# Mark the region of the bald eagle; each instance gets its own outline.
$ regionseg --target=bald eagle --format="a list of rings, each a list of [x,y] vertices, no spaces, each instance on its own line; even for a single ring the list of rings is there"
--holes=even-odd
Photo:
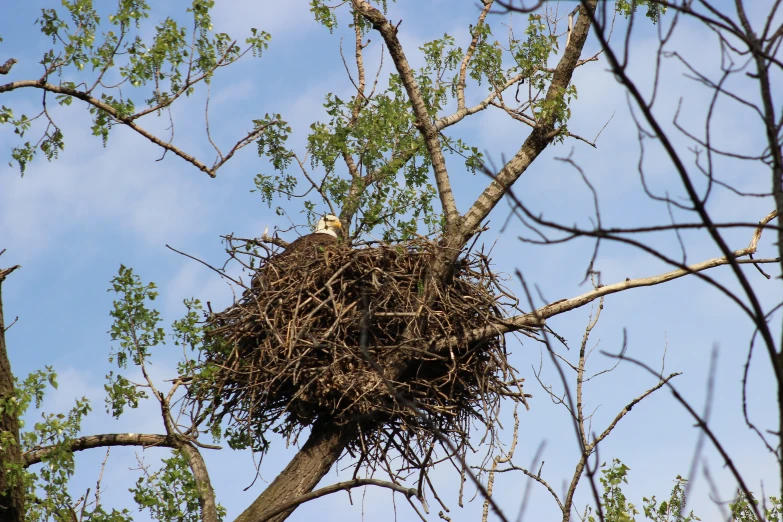
[[[338,241],[338,230],[342,232],[342,225],[338,217],[328,214],[318,221],[315,232],[301,237],[290,243],[286,249],[276,257],[281,258],[293,255],[304,255],[311,256],[316,254],[325,247],[336,245]]]

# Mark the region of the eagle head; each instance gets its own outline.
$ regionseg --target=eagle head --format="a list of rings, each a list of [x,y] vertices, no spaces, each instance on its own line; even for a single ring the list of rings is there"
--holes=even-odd
[[[337,238],[338,234],[337,230],[342,230],[342,225],[338,217],[328,214],[321,218],[318,222],[316,228],[316,233],[325,233]]]

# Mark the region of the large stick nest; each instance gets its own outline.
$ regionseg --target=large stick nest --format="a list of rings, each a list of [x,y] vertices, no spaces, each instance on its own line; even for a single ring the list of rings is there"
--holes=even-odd
[[[190,400],[203,413],[226,426],[235,443],[265,450],[267,429],[292,437],[317,420],[356,427],[362,435],[354,446],[369,462],[385,453],[390,443],[403,454],[407,453],[429,454],[434,443],[449,438],[452,451],[463,453],[475,421],[492,431],[503,395],[525,402],[520,382],[507,362],[503,335],[476,342],[459,341],[436,353],[435,341],[448,338],[462,339],[466,331],[499,322],[516,303],[490,269],[489,259],[481,253],[463,251],[448,281],[427,304],[423,295],[427,268],[438,246],[430,241],[421,239],[404,243],[361,248],[330,247],[294,255],[262,257],[252,284],[232,307],[208,317],[208,341],[202,361],[202,379],[190,386]],[[417,457],[418,468],[426,464]]]

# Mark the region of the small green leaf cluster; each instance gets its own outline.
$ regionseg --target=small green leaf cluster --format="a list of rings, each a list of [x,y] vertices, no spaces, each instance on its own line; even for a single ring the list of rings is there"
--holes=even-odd
[[[68,511],[74,503],[67,486],[75,470],[74,455],[70,448],[70,441],[78,437],[83,419],[91,410],[88,398],[77,399],[73,408],[68,413],[41,414],[41,420],[35,423],[33,430],[22,432],[22,444],[27,451],[45,447],[54,447],[53,451],[49,451],[43,459],[42,465],[35,472],[29,474],[29,482],[36,485],[30,489],[28,518],[32,520],[46,520],[51,516],[57,516]]]
[[[3,463],[9,471],[8,478],[11,483],[23,483],[27,493],[27,521],[43,521],[52,518],[58,519],[66,515],[74,504],[67,487],[74,470],[73,454],[70,449],[70,442],[79,435],[83,418],[92,410],[87,398],[77,399],[74,406],[65,413],[41,413],[41,418],[29,429],[25,429],[25,417],[31,404],[37,409],[41,407],[47,386],[57,389],[57,377],[52,368],[48,366],[44,369],[30,373],[24,381],[16,381],[14,395],[0,399],[0,412],[19,418],[21,451],[28,452],[47,447],[52,449],[42,458],[42,466],[34,472],[28,471],[18,463]],[[0,437],[0,454],[5,453],[11,445],[18,444],[10,432],[1,432]]]
[[[656,522],[695,522],[701,520],[690,511],[687,515],[683,515],[686,504],[685,493],[687,485],[687,480],[678,475],[668,501],[664,501],[659,504],[655,496],[643,498],[644,508],[643,506],[644,513],[647,518]]]
[[[196,362],[192,357],[192,352],[197,354],[203,349],[204,341],[204,328],[201,318],[203,314],[203,308],[199,299],[184,299],[184,304],[187,311],[185,316],[181,319],[175,320],[172,324],[172,335],[175,346],[183,346],[183,358],[178,365],[178,371],[179,375],[192,375],[196,367]],[[185,349],[188,348],[191,354]]]
[[[113,291],[119,295],[119,299],[113,302],[113,309],[110,314],[114,321],[109,331],[112,340],[120,340],[119,349],[113,350],[109,360],[114,363],[115,358],[119,368],[126,368],[129,357],[135,365],[140,366],[149,354],[151,348],[161,343],[165,337],[164,329],[159,326],[160,316],[158,311],[147,307],[147,301],[154,301],[158,295],[154,282],[144,285],[132,269],[121,264],[118,275],[111,280],[112,286],[109,291]]]
[[[73,65],[77,70],[82,70],[85,64],[90,62],[95,42],[96,30],[100,22],[100,18],[93,5],[92,0],[62,0],[62,5],[71,21],[70,25],[55,8],[42,8],[41,16],[37,21],[42,33],[51,38],[53,43],[62,47],[62,52],[55,54],[52,50],[45,55],[43,62],[45,66],[52,65],[55,61],[62,66]]]
[[[627,474],[630,469],[626,465],[621,463],[618,459],[613,459],[611,466],[601,471],[602,475],[599,480],[604,489],[601,498],[601,503],[604,519],[608,522],[633,522],[634,518],[639,512],[635,505],[627,501],[625,496],[622,491],[622,484],[627,484]],[[596,518],[592,515],[588,515],[588,522],[595,522]]]
[[[117,276],[112,279],[110,290],[118,294],[120,298],[113,302],[113,309],[110,313],[114,320],[109,332],[113,341],[119,341],[119,345],[111,348],[109,362],[115,362],[118,368],[125,369],[129,359],[136,366],[142,366],[154,347],[162,343],[165,338],[164,329],[159,326],[160,316],[159,311],[148,308],[147,302],[152,301],[157,297],[156,286],[153,282],[145,286],[131,268],[121,265]],[[107,411],[117,418],[123,413],[126,407],[137,408],[140,400],[147,397],[146,392],[120,374],[116,374],[112,371],[107,376],[107,382],[104,386],[107,393],[106,401]]]
[[[14,132],[21,137],[24,137],[26,131],[30,128],[32,120],[23,114],[18,118],[14,117],[12,109],[2,105],[0,108],[0,124],[10,124],[14,126]]]
[[[315,21],[328,29],[332,33],[339,23],[334,9],[328,5],[322,0],[311,0],[310,5],[310,11],[313,13]]]
[[[630,469],[618,459],[613,459],[611,465],[602,464],[603,469],[599,480],[603,491],[601,498],[601,511],[606,522],[634,522],[640,513],[636,506],[628,501],[622,491],[622,485],[628,483],[627,477]],[[645,519],[655,522],[697,522],[702,520],[691,511],[686,513],[686,500],[687,480],[678,474],[668,499],[660,502],[655,496],[643,497],[642,509]],[[758,522],[753,507],[760,503],[753,497],[748,498],[742,491],[738,490],[736,500],[730,503],[731,520],[737,522]],[[765,505],[762,514],[766,522],[781,522],[783,509],[780,498],[771,496]],[[588,522],[596,522],[598,518],[592,507],[586,507],[584,520]]]
[[[499,42],[492,37],[492,33],[490,25],[485,23],[471,28],[471,34],[474,38],[478,36],[476,51],[474,56],[470,63],[469,69],[471,78],[481,85],[484,78],[488,81],[488,90],[493,91],[498,87],[503,85],[506,81],[507,74],[503,66],[503,51]]]
[[[310,5],[310,11],[313,13],[315,21],[328,29],[331,34],[338,25],[338,19],[335,10],[343,4],[339,2],[337,5],[333,5],[323,0],[311,0]],[[387,13],[388,0],[382,0],[378,1],[370,0],[379,5],[383,13]]]
[[[261,57],[263,51],[267,49],[271,40],[271,35],[264,31],[260,31],[256,28],[251,28],[251,36],[245,39],[245,43],[249,45],[251,52],[254,57]]]
[[[758,507],[759,501],[752,496],[749,497],[739,490],[736,500],[728,505],[732,516],[732,520],[739,522],[756,522],[757,518],[755,514],[752,506]],[[763,516],[767,522],[781,522],[783,511],[780,498],[771,496],[763,507]]]
[[[666,5],[656,0],[616,0],[616,11],[628,18],[638,7],[643,6],[647,7],[646,15],[653,23],[657,23],[662,15],[666,13]]]
[[[24,426],[23,416],[26,412],[31,402],[34,402],[36,408],[40,408],[44,395],[47,384],[56,389],[58,385],[56,378],[56,374],[50,366],[46,366],[44,370],[38,370],[29,374],[25,380],[21,383],[17,382],[15,388],[14,394],[9,397],[0,397],[0,414],[4,414],[19,419],[20,427]]]
[[[27,141],[23,144],[12,149],[10,167],[16,162],[23,176],[27,166],[34,157],[37,147],[41,148],[48,160],[57,158],[60,151],[64,149],[63,135],[59,128],[50,121],[37,145]],[[0,109],[0,124],[8,124],[14,127],[14,133],[22,139],[30,129],[34,120],[41,115],[31,118],[24,114],[19,117],[15,117],[12,109],[3,105]]]
[[[254,178],[255,189],[250,192],[260,192],[263,203],[267,203],[270,207],[276,195],[283,195],[289,199],[293,196],[297,183],[296,177],[287,172],[287,168],[292,164],[295,154],[285,146],[292,129],[280,114],[272,115],[266,114],[262,119],[252,120],[256,129],[265,128],[264,132],[260,135],[256,142],[259,156],[268,158],[273,168],[278,174],[273,176],[260,173]]]
[[[129,488],[140,510],[148,510],[152,518],[161,522],[177,521],[182,522],[200,522],[199,496],[197,485],[188,464],[187,458],[178,450],[173,450],[171,458],[161,460],[163,464],[162,468],[151,474],[145,469],[144,475],[137,480],[135,487]],[[226,512],[225,508],[218,503],[217,509],[219,521],[224,519]]]

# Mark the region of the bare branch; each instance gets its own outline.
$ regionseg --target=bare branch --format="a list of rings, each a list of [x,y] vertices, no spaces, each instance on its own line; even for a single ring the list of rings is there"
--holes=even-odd
[[[636,85],[627,74],[625,66],[621,64],[613,49],[609,45],[600,21],[594,16],[594,10],[587,11],[590,21],[596,28],[596,35],[606,55],[612,71],[618,80],[627,90],[629,95],[641,112],[645,120],[659,140],[677,173],[693,207],[715,243],[724,255],[725,263],[730,265],[734,274],[749,302],[753,317],[757,324],[771,359],[775,361],[777,356],[774,340],[769,327],[763,319],[764,315],[761,305],[747,278],[741,270],[735,255],[733,255],[726,242],[714,224],[712,218],[707,211],[704,203],[700,198],[686,168],[668,136],[663,129]],[[779,153],[775,156],[775,165],[773,176],[778,178],[773,182],[777,210],[783,208],[783,190],[779,181],[781,171],[779,159],[781,153],[776,140],[770,142]],[[783,378],[783,367],[779,368],[774,366],[776,376],[779,381]],[[778,231],[778,239],[783,238],[783,226]],[[587,0],[581,0],[584,8],[587,4]],[[783,387],[779,395],[783,399]],[[783,245],[779,245],[779,249],[783,250]]]
[[[699,429],[703,430],[723,459],[725,464],[729,469],[740,488],[748,499],[754,498],[752,494],[745,483],[741,475],[723,446],[712,431],[707,424],[684,398],[680,394],[675,387],[667,380],[664,383],[670,390],[675,398],[687,411],[696,422]],[[630,362],[646,370],[651,374],[656,376],[663,381],[663,376],[659,374],[653,369],[644,363],[624,355],[618,355],[602,352],[606,356],[617,358]],[[763,520],[755,502],[749,502],[748,504],[759,521]]]
[[[606,429],[602,433],[596,437],[592,443],[593,446],[597,445],[609,435],[623,417],[629,413],[633,407],[645,398],[667,384],[673,378],[682,374],[681,372],[675,372],[661,379],[659,383],[628,403],[616,416]]]
[[[0,282],[2,282],[9,275],[17,269],[22,267],[20,266],[22,265],[14,265],[14,266],[4,269],[0,269]]]
[[[655,276],[631,279],[609,285],[605,285],[586,293],[569,299],[565,299],[548,304],[531,313],[523,314],[511,317],[502,323],[496,323],[482,328],[478,328],[465,333],[462,340],[469,342],[474,342],[494,336],[526,328],[534,328],[543,326],[548,318],[573,310],[591,302],[603,296],[635,288],[658,285],[684,276],[697,273],[720,266],[732,264],[754,264],[777,263],[780,259],[738,259],[754,253],[758,238],[751,242],[751,247],[741,250],[735,251],[730,258],[721,257],[708,260]],[[435,351],[439,352],[457,344],[459,340],[455,338],[444,338],[436,341],[433,346]]]
[[[174,437],[160,434],[145,434],[122,433],[118,434],[106,434],[86,436],[71,440],[68,449],[73,452],[102,447],[120,446],[167,447],[174,448],[176,444]],[[23,454],[24,468],[41,462],[50,453],[62,449],[62,445],[55,445],[29,451]]]
[[[69,441],[68,450],[74,452],[101,447],[122,446],[167,447],[182,451],[187,458],[194,477],[199,494],[199,500],[202,513],[202,522],[218,522],[214,492],[212,488],[206,466],[198,450],[188,441],[183,437],[177,435],[145,434],[122,433],[120,434],[106,434],[86,436]],[[49,454],[62,449],[62,445],[55,445],[28,451],[22,455],[24,468],[41,462]]]
[[[3,75],[7,75],[11,70],[14,64],[19,62],[14,58],[10,58],[1,66],[0,67],[0,74]]]
[[[132,116],[123,116],[113,107],[90,95],[86,92],[75,89],[47,83],[42,80],[24,80],[0,85],[0,94],[23,88],[37,88],[51,93],[70,96],[81,100],[112,117],[117,122],[127,126],[151,142],[167,151],[169,151],[183,159],[211,177],[216,177],[217,170],[232,157],[235,152],[250,143],[262,133],[269,125],[273,125],[276,121],[270,122],[265,126],[254,129],[246,136],[237,142],[225,158],[219,159],[211,168],[200,161],[169,142],[165,141],[138,125],[134,120],[147,111]]]
[[[386,488],[402,493],[409,499],[412,497],[416,498],[422,503],[425,508],[425,512],[428,512],[426,500],[418,494],[416,488],[410,488],[391,482],[368,478],[363,479],[359,478],[330,485],[301,496],[277,507],[273,510],[259,518],[257,522],[265,522],[280,514],[298,506],[303,503],[340,491],[349,491],[353,488],[370,485]]]

